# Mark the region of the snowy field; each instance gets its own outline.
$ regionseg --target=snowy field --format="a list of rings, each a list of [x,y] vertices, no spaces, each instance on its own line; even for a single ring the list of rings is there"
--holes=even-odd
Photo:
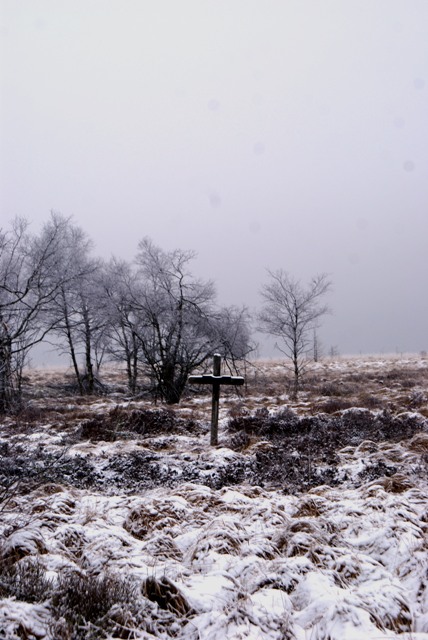
[[[232,389],[222,392],[219,447],[209,448],[209,396],[191,392],[173,412],[146,400],[128,401],[120,376],[112,370],[104,380],[109,396],[82,398],[71,395],[62,371],[30,371],[27,379],[28,409],[18,416],[4,418],[0,425],[0,638],[61,640],[91,638],[185,638],[191,640],[388,640],[428,640],[428,359],[420,357],[330,359],[312,366],[297,403],[289,402],[283,366],[274,362],[259,363],[245,371],[248,384],[239,397]]]

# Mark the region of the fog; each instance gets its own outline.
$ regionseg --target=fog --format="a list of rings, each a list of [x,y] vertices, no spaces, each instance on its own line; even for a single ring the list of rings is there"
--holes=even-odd
[[[260,290],[269,269],[283,268],[305,283],[315,273],[328,272],[334,285],[328,300],[333,313],[324,320],[319,336],[326,352],[334,345],[342,353],[417,352],[428,349],[428,299],[426,293],[428,220],[428,3],[424,0],[266,0],[82,0],[1,0],[1,52],[1,225],[5,227],[16,214],[28,218],[37,228],[53,209],[73,218],[95,242],[97,255],[134,258],[138,240],[147,235],[164,249],[195,249],[194,274],[216,281],[220,304],[245,304],[253,310],[261,304]],[[262,344],[260,354],[271,354],[271,348]]]

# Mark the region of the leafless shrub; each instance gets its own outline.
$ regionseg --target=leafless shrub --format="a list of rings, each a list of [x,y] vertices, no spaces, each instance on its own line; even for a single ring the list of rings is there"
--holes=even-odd
[[[107,415],[97,415],[87,420],[81,425],[80,436],[82,440],[89,440],[93,442],[98,441],[115,441],[117,437],[118,425],[111,421]]]
[[[20,561],[14,562],[10,556],[6,556],[0,560],[0,598],[11,597],[28,602],[42,602],[48,599],[51,593],[53,585],[52,580],[46,577],[46,569],[38,557],[28,557]]]
[[[137,585],[128,578],[122,578],[113,574],[107,574],[96,576],[73,572],[63,572],[60,576],[51,599],[52,618],[56,636],[59,640],[95,638],[105,637],[109,631],[119,638],[134,638],[132,628],[136,629],[142,621],[137,609],[138,595]]]
[[[368,464],[358,473],[357,478],[359,482],[373,484],[378,484],[379,478],[383,478],[393,476],[398,470],[397,466],[388,464],[383,460],[379,460],[375,462]]]
[[[81,456],[68,456],[66,447],[57,454],[45,453],[43,446],[33,451],[25,451],[23,447],[17,445],[9,447],[0,460],[0,512],[2,508],[1,496],[5,493],[3,502],[7,502],[11,495],[25,494],[42,485],[51,484],[71,484],[80,488],[86,488],[96,485],[101,485],[102,481],[93,463],[88,458]],[[2,485],[6,490],[1,489]]]
[[[385,380],[391,381],[402,380],[403,376],[403,371],[394,367],[385,372],[383,376]]]
[[[228,413],[228,417],[231,418],[239,418],[243,416],[249,415],[249,411],[247,407],[242,403],[238,403],[240,404],[236,404],[229,409]]]
[[[239,431],[243,431],[250,434],[252,433],[259,436],[268,436],[284,434],[289,435],[293,433],[299,421],[298,417],[292,410],[287,407],[273,416],[270,415],[268,409],[264,407],[256,410],[254,415],[241,414],[229,419],[228,427],[230,431],[235,433]]]
[[[387,412],[372,412],[366,409],[351,409],[331,415],[325,413],[311,416],[299,416],[288,409],[277,414],[270,414],[266,409],[257,411],[254,415],[230,418],[229,428],[236,439],[241,432],[250,437],[258,437],[272,442],[274,447],[255,450],[255,469],[251,480],[261,484],[265,482],[281,487],[290,492],[299,491],[323,484],[335,485],[338,481],[337,468],[339,463],[338,452],[348,446],[359,446],[363,441],[380,442],[397,442],[410,438],[426,428],[426,421],[421,415],[405,413],[395,416]],[[379,461],[374,464],[367,465],[361,473],[359,480],[365,482],[386,475],[393,475],[397,470],[396,466]]]
[[[242,451],[250,446],[251,442],[251,438],[249,434],[243,431],[239,431],[231,436],[228,442],[228,446],[232,449],[236,451]]]
[[[49,410],[44,407],[35,406],[29,403],[24,406],[20,406],[16,412],[11,414],[10,419],[11,419],[10,426],[14,433],[26,433],[32,430],[33,427],[38,425],[44,418],[49,411]]]
[[[405,389],[410,389],[414,388],[417,384],[417,381],[412,377],[411,379],[410,377],[408,378],[402,379],[400,382],[401,387]]]
[[[180,433],[192,430],[196,425],[191,421],[187,421],[180,419],[172,409],[163,409],[141,409],[135,410],[126,416],[125,421],[125,429],[129,430],[140,435],[155,435],[165,433]]]

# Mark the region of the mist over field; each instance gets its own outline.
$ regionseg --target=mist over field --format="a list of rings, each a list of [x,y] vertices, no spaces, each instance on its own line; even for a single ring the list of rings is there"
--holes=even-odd
[[[107,2],[99,0],[64,2],[2,0],[0,17],[1,79],[0,145],[1,225],[6,225],[16,215],[27,217],[37,229],[53,209],[73,218],[95,242],[98,256],[133,259],[139,240],[146,235],[165,250],[190,249],[197,251],[196,276],[215,281],[221,303],[260,308],[260,288],[266,279],[266,269],[284,269],[306,283],[314,273],[329,273],[334,285],[329,301],[334,313],[325,319],[320,337],[327,351],[335,345],[341,353],[416,353],[427,349],[426,326],[428,303],[425,295],[427,218],[428,4],[423,0],[336,1],[212,1],[183,0]],[[263,341],[260,355],[274,353]]]

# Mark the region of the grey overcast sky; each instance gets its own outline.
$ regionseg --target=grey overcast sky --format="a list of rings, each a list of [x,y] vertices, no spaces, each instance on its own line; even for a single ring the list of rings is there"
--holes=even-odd
[[[216,281],[220,303],[258,307],[266,270],[282,268],[303,281],[320,272],[329,272],[334,286],[328,300],[334,313],[325,319],[320,336],[326,351],[334,344],[343,353],[417,352],[428,348],[428,0],[1,0],[1,226],[19,214],[39,225],[53,209],[73,218],[95,242],[97,255],[134,258],[138,240],[147,235],[163,248],[196,249],[195,274]]]

